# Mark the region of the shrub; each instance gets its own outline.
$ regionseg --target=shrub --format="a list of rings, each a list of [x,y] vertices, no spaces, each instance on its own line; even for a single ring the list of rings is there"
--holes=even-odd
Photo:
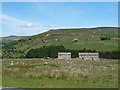
[[[110,40],[110,37],[105,36],[101,36],[100,38],[101,42],[103,40]]]
[[[62,46],[44,46],[41,48],[35,49],[31,49],[26,55],[27,58],[45,58],[49,57],[53,58],[57,58],[58,51],[59,52],[66,51],[66,49]]]

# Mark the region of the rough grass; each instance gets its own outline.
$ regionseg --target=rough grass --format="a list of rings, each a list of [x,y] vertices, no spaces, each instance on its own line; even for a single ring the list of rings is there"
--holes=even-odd
[[[3,64],[2,68],[3,72],[3,79],[2,77],[3,82],[3,86],[11,87],[28,88],[79,88],[99,88],[104,87],[113,88],[117,88],[118,86],[118,61],[114,60],[110,60],[92,61],[88,60],[86,61],[77,59],[71,60],[63,60],[51,59],[47,59],[48,64],[46,65],[44,65],[44,63],[45,59],[16,59],[14,60],[10,59],[8,60],[3,60]],[[13,65],[11,65],[11,61],[13,61]]]

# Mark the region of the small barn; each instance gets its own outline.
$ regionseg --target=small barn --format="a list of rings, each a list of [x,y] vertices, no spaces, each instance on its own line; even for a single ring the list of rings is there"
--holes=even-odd
[[[58,59],[70,59],[71,57],[71,52],[59,52],[58,55]]]
[[[99,60],[99,53],[79,53],[79,58],[82,60]]]

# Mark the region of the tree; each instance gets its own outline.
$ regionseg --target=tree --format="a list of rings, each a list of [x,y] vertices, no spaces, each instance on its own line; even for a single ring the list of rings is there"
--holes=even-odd
[[[45,58],[49,57],[53,58],[57,58],[58,54],[57,56],[58,52],[66,51],[66,49],[62,46],[44,46],[41,48],[35,49],[31,49],[26,55],[27,58]]]
[[[102,41],[103,40],[110,40],[110,37],[104,36],[100,36],[100,40]]]

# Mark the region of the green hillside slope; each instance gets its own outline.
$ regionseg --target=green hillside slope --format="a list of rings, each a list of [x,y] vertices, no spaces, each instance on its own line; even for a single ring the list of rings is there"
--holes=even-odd
[[[12,35],[10,36],[4,37],[0,37],[0,46],[2,46],[12,41],[17,41],[23,38],[24,37],[26,36],[18,36]]]
[[[3,50],[7,56],[8,52],[9,54],[10,55],[15,56],[19,55],[18,51],[19,52],[26,54],[30,49],[41,48],[39,47],[54,45],[62,45],[66,48],[71,49],[77,49],[79,50],[84,48],[94,50],[94,49],[98,51],[114,51],[118,49],[118,39],[117,41],[118,36],[118,32],[117,28],[113,28],[107,27],[109,28],[102,27],[100,28],[90,28],[72,29],[63,29],[51,30],[47,32],[40,34],[23,38],[20,40],[10,43],[9,42],[6,46],[5,45]],[[101,39],[99,38],[105,36],[110,38],[110,40],[99,40]],[[73,41],[77,39],[77,42],[75,42]]]

